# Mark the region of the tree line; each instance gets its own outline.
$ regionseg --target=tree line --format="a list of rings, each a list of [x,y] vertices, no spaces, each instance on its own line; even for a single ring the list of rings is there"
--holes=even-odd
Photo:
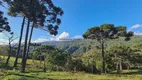
[[[8,15],[17,18],[15,17],[19,17],[23,18],[23,20],[21,26],[20,36],[19,40],[18,47],[16,55],[16,58],[14,63],[14,67],[17,67],[17,63],[20,52],[21,47],[21,43],[23,35],[23,31],[25,26],[25,22],[27,21],[25,37],[23,53],[22,52],[23,57],[22,55],[21,70],[21,72],[24,72],[25,70],[27,58],[28,57],[29,47],[30,45],[33,32],[34,27],[35,28],[39,28],[50,33],[52,35],[57,35],[58,33],[58,29],[61,22],[60,16],[62,16],[64,12],[63,11],[60,7],[55,6],[53,2],[50,0],[2,0],[1,2],[0,0],[0,5],[5,8],[5,3],[7,7],[8,5]],[[2,16],[3,12],[0,12],[1,16],[1,24],[2,22],[0,29],[1,27],[1,32],[5,30],[6,31],[10,32],[11,31],[10,28],[8,21],[7,23],[7,18],[6,18]],[[31,26],[31,31],[30,31],[29,30]],[[10,59],[10,57],[9,56],[8,60]],[[29,31],[30,33],[30,37],[29,35]],[[32,24],[32,26],[29,25]],[[7,62],[8,65],[8,61]]]
[[[86,52],[85,54],[76,56],[72,54],[70,54],[65,51],[60,50],[56,48],[46,45],[42,45],[38,47],[35,50],[30,53],[30,56],[33,61],[34,64],[35,62],[35,60],[40,60],[41,65],[43,63],[44,63],[42,69],[43,67],[43,71],[49,70],[50,71],[68,71],[72,72],[83,71],[89,73],[103,73],[102,68],[103,67],[102,60],[101,50],[99,49],[92,49]],[[110,73],[114,71],[118,71],[116,72],[121,73],[124,71],[122,70],[137,69],[141,69],[142,59],[141,49],[140,51],[137,49],[133,49],[125,45],[120,45],[122,46],[114,46],[109,49],[105,49],[105,56],[104,54],[105,62],[105,69],[106,73]]]

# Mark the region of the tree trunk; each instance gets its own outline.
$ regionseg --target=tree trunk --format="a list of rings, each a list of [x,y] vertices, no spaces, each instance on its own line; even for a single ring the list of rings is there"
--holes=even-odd
[[[56,67],[56,71],[59,71],[59,68],[57,64]]]
[[[107,72],[105,70],[105,63],[104,50],[104,43],[102,41],[102,73],[103,73]]]
[[[26,18],[24,16],[23,21],[21,27],[20,37],[18,47],[16,57],[14,64],[13,68],[14,67],[17,67],[18,59],[20,52],[21,44],[23,33],[25,21]]]
[[[130,68],[128,64],[127,66],[127,70],[131,69]]]
[[[29,32],[30,25],[32,13],[34,12],[32,10],[33,6],[33,2],[32,4],[33,0],[30,0],[30,4],[29,7],[31,11],[29,11],[30,14],[28,16],[28,22],[26,31],[25,40],[24,50],[22,60],[22,65],[21,72],[25,72],[26,62],[27,55],[26,57],[27,49],[27,45]]]
[[[30,36],[29,40],[28,47],[26,55],[26,63],[27,61],[28,56],[30,45],[32,36],[34,27],[34,22],[32,25]]]
[[[11,44],[9,39],[9,48],[8,57],[6,61],[6,64],[5,64],[7,67],[10,57],[11,57],[10,53],[11,55]]]
[[[119,64],[120,73],[122,73],[122,65],[121,60]]]
[[[32,62],[34,63],[34,58],[32,58]]]
[[[30,19],[31,17],[29,15],[28,21],[26,33],[25,38],[24,50],[22,60],[22,65],[21,72],[25,72],[26,62],[26,58],[27,48],[28,36],[29,32],[30,22],[31,20]]]
[[[116,70],[120,69],[118,67],[118,63],[116,63]]]
[[[40,65],[41,64],[42,64],[41,60],[42,61],[41,57],[42,58],[40,55]]]
[[[44,56],[44,67],[43,71],[46,72],[45,60],[45,54]]]
[[[35,58],[34,55],[32,55],[33,63],[34,63]],[[35,46],[34,46],[34,51],[35,51]],[[32,54],[33,54],[33,53]]]
[[[94,73],[94,66],[92,66],[92,73]]]
[[[121,72],[120,71],[119,66],[119,62],[117,62],[116,67],[117,73]]]

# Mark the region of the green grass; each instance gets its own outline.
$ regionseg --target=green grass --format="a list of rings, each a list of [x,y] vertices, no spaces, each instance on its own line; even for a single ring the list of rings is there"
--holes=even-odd
[[[126,75],[122,74],[105,74],[101,75],[95,74],[89,74],[81,72],[74,73],[68,72],[45,72],[47,73],[41,72],[32,72],[22,73],[15,71],[7,71],[9,72],[5,73],[6,74],[0,77],[0,78],[4,80],[142,80],[142,75],[132,75],[124,74]]]
[[[40,62],[36,60],[34,64],[32,61],[33,60],[28,60],[27,63],[28,64],[26,70],[26,72],[25,73],[21,73],[19,69],[12,69],[13,63],[15,59],[12,57],[10,60],[9,66],[5,66],[5,64],[4,66],[5,60],[1,60],[0,63],[0,69],[3,69],[0,72],[0,80],[142,80],[142,71],[136,70],[124,70],[122,74],[114,74],[116,73],[110,74],[101,74],[103,75],[97,74],[90,74],[82,72],[53,72],[47,71],[46,73],[42,72],[42,64],[39,64]],[[19,59],[19,64],[21,61],[21,59]],[[19,67],[20,69],[20,64],[18,65]],[[40,66],[41,68],[38,67]]]

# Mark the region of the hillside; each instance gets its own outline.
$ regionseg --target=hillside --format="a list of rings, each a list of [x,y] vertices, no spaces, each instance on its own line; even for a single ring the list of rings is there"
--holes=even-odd
[[[74,55],[78,54],[76,55],[81,54],[83,54],[87,51],[91,49],[93,49],[97,47],[98,46],[99,48],[99,44],[98,42],[94,40],[89,40],[89,39],[87,40],[79,40],[65,41],[53,41],[43,42],[42,45],[48,45],[52,46],[56,48],[58,48],[65,51],[69,52],[71,54],[76,54]],[[142,36],[133,36],[130,41],[125,41],[124,38],[122,38],[111,40],[106,40],[107,45],[106,43],[105,45],[107,49],[108,49],[113,46],[116,45],[125,45],[133,48],[136,44],[142,44]]]

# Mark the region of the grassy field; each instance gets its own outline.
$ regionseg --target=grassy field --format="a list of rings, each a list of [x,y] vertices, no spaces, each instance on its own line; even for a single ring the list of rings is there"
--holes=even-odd
[[[142,71],[136,70],[125,70],[123,74],[101,74],[103,75],[97,74],[90,74],[82,72],[52,72],[48,71],[45,73],[46,72],[42,72],[42,69],[38,68],[37,68],[36,64],[37,65],[39,66],[39,61],[35,61],[34,65],[32,61],[33,60],[28,60],[28,63],[27,68],[25,73],[21,73],[19,70],[13,69],[12,68],[13,63],[14,59],[13,56],[10,61],[11,61],[8,67],[4,66],[4,62],[2,59],[0,62],[0,80],[142,80]],[[19,59],[19,63],[21,60],[22,59]],[[41,64],[40,65],[40,67],[42,67]]]
[[[101,75],[97,74],[89,74],[81,72],[74,73],[68,72],[46,72],[46,73],[38,71],[37,72],[33,72],[21,73],[18,71],[9,70],[6,72],[1,72],[0,75],[0,79],[3,80],[142,80],[142,75],[138,74],[130,74],[132,75],[128,74],[105,74]]]

